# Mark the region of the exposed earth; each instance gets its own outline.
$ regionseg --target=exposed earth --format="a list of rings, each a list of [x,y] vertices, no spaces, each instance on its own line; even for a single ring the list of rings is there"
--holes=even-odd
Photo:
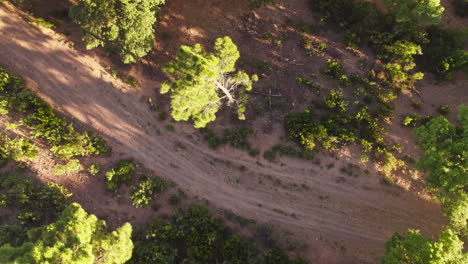
[[[372,167],[369,174],[360,173],[359,177],[348,177],[338,170],[349,163],[359,162],[358,148],[352,146],[345,148],[338,153],[325,153],[317,155],[322,165],[314,164],[309,161],[281,157],[274,163],[227,146],[216,151],[210,150],[202,136],[188,123],[173,123],[175,132],[164,130],[169,121],[157,121],[156,116],[148,107],[145,96],[154,96],[156,104],[167,108],[167,99],[154,94],[165,77],[155,68],[173,57],[178,46],[198,42],[208,46],[217,37],[229,34],[238,45],[242,55],[269,58],[285,70],[262,78],[278,85],[275,92],[283,94],[283,107],[249,121],[257,132],[251,139],[255,147],[264,151],[284,137],[279,116],[284,109],[301,111],[313,95],[299,86],[291,87],[295,77],[302,72],[316,72],[324,62],[316,62],[297,47],[297,36],[281,26],[288,17],[313,22],[305,1],[289,1],[283,6],[263,9],[250,18],[237,5],[246,5],[245,1],[194,1],[172,0],[165,5],[158,29],[165,38],[155,46],[155,51],[139,65],[121,67],[136,76],[142,86],[139,91],[113,77],[105,67],[107,59],[97,60],[102,51],[88,52],[83,50],[83,44],[77,41],[75,50],[62,34],[29,24],[27,15],[7,3],[0,5],[0,64],[15,74],[25,77],[28,86],[60,112],[74,117],[77,124],[97,130],[108,140],[116,156],[132,157],[151,171],[177,183],[188,194],[206,199],[215,207],[224,208],[261,223],[269,223],[289,232],[294,239],[307,246],[303,253],[313,263],[374,263],[383,252],[383,244],[396,231],[403,232],[409,228],[420,229],[424,235],[434,236],[444,223],[439,204],[425,193],[421,174],[404,172],[397,176],[393,186],[382,184],[382,177]],[[446,104],[452,107],[468,101],[467,82],[461,76],[457,82],[445,84],[443,89],[434,89],[438,84],[429,76],[419,85],[420,97],[407,94],[397,100],[395,117],[410,112],[410,98],[416,98],[428,106]],[[101,202],[105,197],[102,179],[75,178],[66,178],[85,208],[91,212],[112,218],[112,212],[120,210],[119,205]],[[410,130],[401,128],[396,117],[395,125],[389,124],[389,137],[414,157],[419,155]],[[281,48],[271,52],[264,49],[266,44],[258,40],[258,34],[267,24],[276,33],[287,37]],[[343,60],[346,68],[353,72],[356,59],[332,40],[341,38],[330,30],[321,35]],[[119,220],[141,224],[150,211],[130,211],[128,218]],[[234,123],[228,114],[223,114],[214,129]],[[47,171],[36,164],[38,176],[49,179]],[[245,28],[245,19],[254,19],[253,28]],[[434,113],[433,107],[420,110],[426,113]],[[323,165],[335,163],[334,168],[328,169]],[[260,87],[259,92],[266,93],[265,87]],[[268,21],[261,17],[275,17]]]

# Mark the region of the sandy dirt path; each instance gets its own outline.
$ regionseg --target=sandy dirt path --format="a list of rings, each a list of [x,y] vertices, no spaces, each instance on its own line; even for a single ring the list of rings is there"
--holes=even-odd
[[[309,162],[288,160],[285,166],[266,162],[260,158],[252,158],[244,153],[227,148],[215,152],[208,149],[205,144],[186,136],[195,132],[188,124],[175,124],[176,132],[167,132],[141,100],[140,94],[110,76],[101,65],[92,59],[70,48],[51,31],[38,28],[25,22],[20,12],[8,5],[2,4],[0,8],[0,64],[16,74],[25,77],[29,87],[60,111],[73,116],[79,121],[99,131],[109,140],[115,151],[130,155],[150,169],[173,180],[190,193],[207,199],[214,205],[231,210],[240,215],[254,219],[261,223],[271,223],[291,232],[296,239],[307,244],[309,257],[312,263],[375,263],[377,258],[383,251],[383,243],[396,231],[403,231],[409,228],[419,228],[425,234],[433,235],[441,226],[442,220],[439,206],[431,201],[427,201],[414,194],[380,184],[381,176],[370,174],[337,182],[340,175],[337,169],[321,170]],[[269,178],[282,180],[280,186],[267,182]],[[239,166],[246,166],[246,171],[239,170]],[[175,149],[176,144],[186,147]],[[301,184],[308,188],[300,188]]]

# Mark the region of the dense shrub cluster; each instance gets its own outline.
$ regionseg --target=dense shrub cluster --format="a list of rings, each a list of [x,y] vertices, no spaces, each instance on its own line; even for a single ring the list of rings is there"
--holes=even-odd
[[[12,139],[5,135],[0,135],[0,158],[4,160],[7,159],[11,159],[15,161],[22,161],[30,159],[34,159],[38,153],[36,146],[32,142],[27,139],[23,137],[17,137]]]
[[[429,43],[424,46],[424,51],[427,55],[429,69],[443,79],[449,79],[452,75],[452,73],[458,70],[468,70],[468,52],[464,49],[468,39],[468,31],[459,29],[446,29],[440,26],[433,26],[428,28],[428,33]]]
[[[129,185],[131,183],[134,173],[135,169],[135,165],[132,161],[128,160],[119,160],[115,165],[110,171],[106,172],[105,177],[106,175],[106,188],[112,191],[117,191],[117,190],[121,184],[125,184]]]
[[[138,208],[150,208],[151,203],[158,193],[164,191],[167,187],[166,182],[161,179],[157,177],[152,179],[148,177],[142,177],[138,185],[134,187],[132,193],[130,197],[133,201],[133,205]]]
[[[444,211],[450,220],[452,229],[464,236],[468,236],[468,225],[466,220],[468,208],[466,189],[468,186],[468,179],[466,175],[468,168],[466,160],[466,155],[468,148],[468,106],[463,105],[459,107],[459,120],[462,127],[456,127],[450,124],[448,120],[441,116],[428,121],[425,125],[415,129],[415,133],[418,138],[418,142],[424,153],[417,163],[417,167],[422,170],[428,172],[426,179],[429,190],[436,192],[443,203],[445,208]]]
[[[288,137],[295,140],[301,145],[309,150],[313,149],[319,144],[324,148],[330,150],[334,150],[347,143],[355,142],[361,145],[363,152],[372,154],[372,157],[380,163],[381,167],[381,172],[389,179],[391,172],[402,167],[404,163],[398,159],[390,152],[391,148],[386,145],[383,138],[384,132],[384,128],[379,125],[381,120],[391,117],[393,112],[393,106],[385,102],[386,94],[376,89],[377,86],[370,85],[370,91],[380,95],[381,99],[376,107],[372,107],[363,103],[359,103],[361,100],[365,102],[365,98],[370,94],[362,87],[358,88],[355,93],[354,98],[350,100],[345,99],[340,90],[333,90],[326,95],[322,102],[315,102],[307,109],[303,112],[289,114],[285,117],[284,122],[285,129]],[[352,80],[360,84],[365,83],[365,79],[354,76]],[[275,153],[267,153],[268,158],[273,158]],[[369,160],[366,154],[365,160]]]
[[[263,157],[271,161],[275,159],[277,154],[284,156],[294,157],[308,160],[312,160],[313,158],[313,153],[307,150],[298,150],[293,147],[279,144],[275,144],[270,150],[265,151]]]
[[[221,137],[216,135],[214,131],[208,128],[203,128],[199,130],[204,134],[210,148],[213,149],[217,149],[220,145],[227,144],[231,145],[233,147],[246,151],[248,151],[251,156],[254,156],[258,154],[258,150],[253,149],[248,139],[248,137],[254,133],[253,129],[245,128],[234,130],[226,129]]]
[[[466,41],[466,31],[446,29],[438,25],[443,11],[439,1],[395,0],[386,0],[385,2],[389,10],[387,14],[380,13],[374,4],[368,1],[340,0],[331,1],[325,0],[315,0],[311,2],[314,10],[320,12],[324,18],[332,21],[345,30],[345,41],[347,45],[356,48],[362,39],[368,39],[378,54],[385,53],[382,49],[386,46],[393,46],[399,41],[415,47],[424,46],[424,55],[428,60],[427,66],[442,78],[449,78],[452,72],[467,67],[467,56],[463,46]],[[387,74],[399,78],[410,78],[410,83],[423,76],[419,74],[411,76],[409,69],[402,71],[405,66],[391,62],[391,64],[386,64],[384,69]],[[458,6],[466,7],[466,3],[462,5],[462,1],[456,1]],[[420,48],[418,52],[411,55],[422,55]],[[402,51],[407,49],[402,47]]]
[[[46,140],[56,158],[64,160],[80,156],[87,156],[95,154],[106,153],[110,151],[106,145],[106,143],[101,137],[90,132],[79,133],[75,131],[73,125],[68,123],[64,118],[58,117],[53,109],[45,102],[28,90],[24,88],[24,81],[17,77],[11,75],[4,70],[0,68],[0,113],[5,114],[11,111],[18,112],[23,116],[19,123],[24,124],[29,131],[32,137]]]
[[[59,216],[57,221],[47,225],[31,229],[27,231],[27,235],[20,245],[13,245],[9,242],[0,246],[0,263],[54,263],[83,264],[104,263],[123,264],[131,257],[133,246],[131,239],[132,228],[130,224],[126,223],[112,232],[107,231],[106,223],[95,216],[84,211],[80,205],[73,203],[66,208]],[[5,231],[14,232],[19,231],[10,228]]]
[[[2,173],[0,176],[0,206],[17,208],[21,210],[23,216],[28,215],[27,219],[23,219],[24,223],[36,225],[56,216],[60,212],[68,205],[67,198],[72,195],[62,186],[51,182],[45,185],[38,185],[31,180],[15,173]]]
[[[299,260],[291,260],[282,252],[278,250],[273,250],[261,253],[254,243],[244,239],[235,235],[218,220],[205,209],[195,205],[190,205],[185,212],[178,216],[170,223],[166,222],[161,219],[155,219],[148,224],[144,229],[137,233],[134,238],[135,246],[134,253],[128,264],[134,264],[159,263],[163,264],[186,263],[245,263],[260,264],[281,263],[287,264],[292,263],[298,264],[306,262]]]

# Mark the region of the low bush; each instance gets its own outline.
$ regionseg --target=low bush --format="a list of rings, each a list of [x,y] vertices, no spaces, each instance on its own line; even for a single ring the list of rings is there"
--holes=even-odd
[[[160,263],[164,264],[181,263],[280,263],[284,264],[301,263],[306,263],[301,260],[291,260],[284,253],[277,250],[263,254],[254,243],[235,235],[217,219],[206,209],[196,205],[190,205],[187,209],[175,217],[172,222],[167,222],[159,218],[150,221],[145,228],[136,233],[134,237],[135,245],[133,255],[128,264]],[[278,260],[282,262],[274,262]]]
[[[131,182],[136,168],[133,162],[129,160],[119,160],[115,165],[110,171],[106,172],[105,177],[106,175],[106,188],[112,191],[117,191],[117,190],[121,184],[125,184],[129,185]]]
[[[323,70],[324,73],[334,78],[335,79],[339,79],[339,78],[343,73],[344,72],[343,67],[340,62],[328,59],[327,64]]]
[[[78,156],[85,156],[103,153],[109,153],[110,151],[105,142],[101,137],[90,132],[79,133],[75,131],[73,125],[68,123],[64,118],[58,117],[53,109],[41,99],[31,92],[24,88],[24,81],[20,78],[11,75],[0,67],[0,112],[5,113],[11,111],[15,111],[21,113],[22,117],[20,123],[25,125],[32,137],[46,140],[51,147],[51,151],[60,159],[68,159]]]
[[[65,208],[70,202],[66,199],[72,195],[66,188],[58,184],[50,182],[45,185],[40,185],[21,175],[14,173],[0,173],[0,206],[20,209],[22,212],[21,217],[25,223],[35,225],[53,218]]]
[[[162,179],[158,178],[151,179],[147,177],[143,177],[139,182],[138,186],[134,187],[132,193],[130,197],[133,201],[133,205],[138,208],[149,208],[151,204],[157,193],[164,191],[166,189],[167,185]]]
[[[1,158],[6,159],[11,159],[15,161],[31,160],[37,157],[38,151],[36,147],[32,142],[27,139],[23,137],[17,137],[12,139],[5,135],[0,135],[0,154]]]
[[[81,165],[79,160],[77,159],[72,159],[70,160],[64,164],[60,164],[56,165],[53,169],[54,173],[54,175],[60,176],[69,173],[73,173],[77,172],[81,169]]]
[[[460,70],[468,70],[468,52],[464,49],[468,40],[468,31],[459,29],[446,29],[440,26],[433,26],[428,29],[430,42],[424,46],[424,52],[428,61],[427,65],[431,71],[437,74],[442,79],[450,79],[455,71]]]
[[[100,165],[96,163],[94,163],[90,165],[88,169],[88,172],[92,175],[94,176],[95,175],[99,173],[100,171]]]

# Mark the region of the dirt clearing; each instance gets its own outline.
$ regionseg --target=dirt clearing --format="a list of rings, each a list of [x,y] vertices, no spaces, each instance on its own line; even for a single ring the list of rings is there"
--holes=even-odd
[[[339,169],[350,160],[344,155],[338,160],[334,169],[327,170],[306,161],[283,159],[284,166],[278,163],[269,163],[261,158],[253,158],[242,152],[227,147],[216,151],[210,151],[190,124],[174,123],[175,132],[166,131],[163,127],[169,123],[158,123],[154,114],[142,100],[141,94],[115,79],[95,60],[72,49],[53,31],[38,28],[27,23],[19,11],[4,3],[0,7],[0,64],[16,74],[26,78],[28,87],[34,90],[55,108],[98,131],[109,141],[115,152],[131,156],[156,173],[174,181],[190,194],[205,198],[213,205],[231,210],[242,216],[255,219],[260,223],[271,223],[291,232],[297,240],[308,245],[307,254],[312,263],[374,263],[383,251],[383,243],[396,231],[404,231],[409,228],[421,229],[423,234],[432,235],[440,230],[443,222],[439,205],[416,194],[381,184],[381,176],[374,174],[363,174],[358,177],[348,177],[341,174]],[[146,89],[153,89],[159,86],[158,80],[143,80]],[[89,199],[93,199],[92,189],[84,188],[76,191],[88,192]],[[335,160],[324,155],[323,159]],[[247,169],[240,170],[241,165]]]

